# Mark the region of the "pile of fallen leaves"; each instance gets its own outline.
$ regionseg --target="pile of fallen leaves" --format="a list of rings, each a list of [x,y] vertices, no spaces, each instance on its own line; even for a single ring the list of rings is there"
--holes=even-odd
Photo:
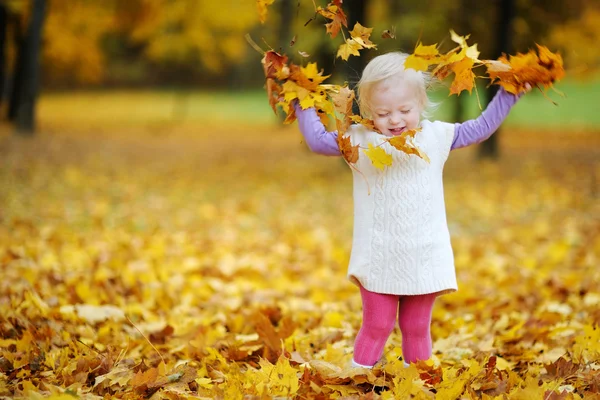
[[[504,55],[497,60],[480,60],[477,44],[471,45],[467,43],[468,36],[461,36],[451,31],[451,38],[458,46],[445,53],[440,53],[437,44],[426,46],[420,43],[406,61],[405,68],[411,68],[417,71],[431,71],[433,76],[441,82],[453,74],[449,92],[457,95],[464,91],[472,92],[476,82],[475,68],[485,66],[490,84],[498,84],[514,95],[525,93],[530,86],[546,90],[553,88],[553,84],[564,77],[563,58],[543,46],[537,45],[538,53],[532,50],[527,53],[508,56]],[[298,66],[289,60],[287,55],[270,50],[265,52],[251,41],[255,48],[264,54],[262,61],[266,79],[266,88],[270,105],[276,114],[278,105],[286,115],[285,123],[291,123],[296,119],[294,104],[298,103],[302,109],[314,107],[326,127],[330,119],[334,121],[338,132],[338,146],[347,163],[354,168],[360,154],[359,146],[353,146],[345,135],[351,123],[361,123],[371,130],[376,131],[373,121],[354,114],[351,109],[356,95],[346,86],[323,84],[329,76],[324,76],[315,63],[308,63],[307,67]],[[344,39],[336,55],[346,61],[351,56],[361,56],[361,50],[378,48],[371,40],[372,28],[366,28],[357,22],[352,30],[344,33],[348,29],[347,18],[342,6],[343,0],[333,0],[325,7],[315,6],[315,15],[325,19],[326,32],[333,40],[341,32]],[[412,140],[419,130],[408,130],[396,138],[387,140],[394,148],[407,154],[413,154],[427,161],[428,156],[417,147]],[[392,165],[392,157],[380,146],[370,146],[362,151],[378,169]],[[265,23],[267,16],[267,8],[275,0],[256,0],[261,22]],[[380,35],[386,39],[393,39],[394,35],[388,29]]]
[[[159,137],[102,139],[95,135],[41,137],[25,141],[3,139],[0,148],[0,395],[4,398],[96,399],[107,398],[141,399],[364,398],[577,399],[600,394],[600,306],[600,215],[597,177],[600,173],[595,145],[541,159],[530,149],[527,157],[508,151],[504,162],[474,170],[471,163],[450,157],[446,182],[447,204],[460,290],[437,300],[432,325],[434,360],[404,368],[400,359],[401,338],[397,329],[386,345],[384,359],[371,371],[350,368],[353,342],[360,324],[361,310],[359,291],[345,278],[352,233],[351,174],[342,162],[301,151],[295,135],[265,130],[241,138],[225,134],[215,143],[216,130],[199,139]],[[522,133],[507,133],[510,144],[517,147]],[[374,385],[388,387],[379,395],[373,392]]]

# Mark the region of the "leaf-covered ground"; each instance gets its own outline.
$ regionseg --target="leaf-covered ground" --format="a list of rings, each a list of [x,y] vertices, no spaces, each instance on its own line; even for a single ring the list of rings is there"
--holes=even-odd
[[[502,139],[504,158],[496,164],[476,163],[471,149],[455,152],[446,166],[446,200],[460,290],[437,300],[432,326],[434,360],[405,368],[399,359],[401,338],[397,329],[387,343],[384,360],[371,371],[349,368],[353,339],[360,324],[361,306],[357,289],[345,279],[352,229],[351,175],[342,160],[311,155],[295,130],[202,127],[189,133],[159,131],[141,134],[49,133],[31,140],[17,140],[2,132],[0,140],[0,397],[9,398],[98,399],[102,398],[235,399],[271,398],[396,398],[571,399],[600,397],[600,135],[505,131]]]

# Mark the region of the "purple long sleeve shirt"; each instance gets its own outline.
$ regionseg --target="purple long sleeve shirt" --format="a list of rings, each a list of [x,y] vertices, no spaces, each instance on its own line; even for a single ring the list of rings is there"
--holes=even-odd
[[[451,150],[464,147],[484,141],[492,135],[498,128],[518,99],[518,96],[508,93],[501,87],[487,107],[478,118],[455,124],[455,134],[451,148]],[[303,135],[308,146],[314,153],[331,156],[341,156],[337,143],[337,131],[329,132],[327,131],[313,108],[302,110],[300,106],[296,104],[295,109],[300,131]]]

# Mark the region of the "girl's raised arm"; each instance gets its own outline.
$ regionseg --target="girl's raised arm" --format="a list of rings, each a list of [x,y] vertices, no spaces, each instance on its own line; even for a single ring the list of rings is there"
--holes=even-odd
[[[341,154],[337,144],[338,132],[328,132],[323,125],[314,108],[310,108],[303,110],[296,102],[295,107],[296,116],[298,121],[299,128],[310,150],[318,154],[330,156],[340,156]]]
[[[495,132],[506,117],[512,107],[517,101],[519,97],[505,91],[501,86],[487,107],[479,117],[473,120],[469,120],[462,123],[456,123],[455,128],[455,136],[451,148],[451,150],[468,146],[472,144],[479,143],[487,139]]]

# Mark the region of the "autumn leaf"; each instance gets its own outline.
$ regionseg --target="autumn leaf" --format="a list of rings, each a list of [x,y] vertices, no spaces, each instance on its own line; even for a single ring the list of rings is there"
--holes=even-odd
[[[384,39],[395,39],[396,37],[395,27],[392,27],[392,28],[384,30],[382,33],[381,37]]]
[[[418,71],[427,71],[430,65],[438,63],[439,57],[439,53],[436,45],[423,46],[420,42],[412,55],[408,56],[405,62],[405,68],[410,68],[414,69]]]
[[[346,39],[346,40],[338,49],[337,56],[347,61],[350,55],[360,56],[359,50],[367,48],[367,49],[376,48],[376,45],[369,40],[373,28],[366,28],[357,22],[350,33],[351,37]]]
[[[319,6],[315,12],[332,21],[326,24],[326,30],[328,34],[330,34],[331,38],[335,38],[338,34],[342,27],[342,26],[347,27],[347,18],[342,8],[342,0],[334,0],[324,8]]]
[[[472,70],[474,64],[474,60],[470,58],[466,57],[460,61],[452,64],[449,68],[455,73],[455,77],[450,88],[450,95],[455,94],[460,94],[463,90],[467,90],[470,94],[475,84],[475,75]]]
[[[375,126],[374,121],[370,119],[362,118],[361,116],[355,115],[351,115],[350,118],[352,122],[360,124],[364,126],[368,129],[372,131],[379,132],[379,131]]]
[[[477,61],[480,53],[477,49],[477,44],[470,46],[466,43],[470,35],[462,36],[458,35],[454,30],[450,30],[452,40],[457,43],[464,52],[465,56],[472,59],[473,61]]]
[[[374,28],[367,28],[363,26],[357,22],[354,27],[350,34],[353,40],[360,44],[364,48],[376,48],[376,45],[371,42],[369,38]]]
[[[372,143],[368,143],[368,149],[363,151],[369,158],[374,166],[382,171],[387,166],[392,166],[392,156],[385,151],[385,150],[380,147],[374,147]]]
[[[514,94],[518,94],[527,91],[526,84],[541,86],[546,89],[552,87],[555,82],[563,78],[565,74],[563,66],[562,57],[549,51],[545,46],[537,45],[538,55],[533,49],[524,54],[519,53],[508,58],[504,55],[495,61],[485,61],[484,63],[487,67],[487,72],[493,83],[499,84],[509,92]]]
[[[347,38],[345,43],[341,44],[337,52],[337,57],[339,57],[346,61],[352,55],[356,56],[360,56],[359,50],[362,49],[362,45],[351,38]]]
[[[358,161],[359,153],[359,145],[352,146],[351,142],[350,137],[344,135],[338,132],[338,138],[337,140],[339,149],[342,154],[344,158],[348,163],[353,164]]]
[[[423,159],[428,163],[430,162],[429,157],[416,146],[412,141],[415,136],[421,129],[419,128],[405,131],[401,134],[393,137],[387,140],[393,147],[407,154],[413,154]]]

